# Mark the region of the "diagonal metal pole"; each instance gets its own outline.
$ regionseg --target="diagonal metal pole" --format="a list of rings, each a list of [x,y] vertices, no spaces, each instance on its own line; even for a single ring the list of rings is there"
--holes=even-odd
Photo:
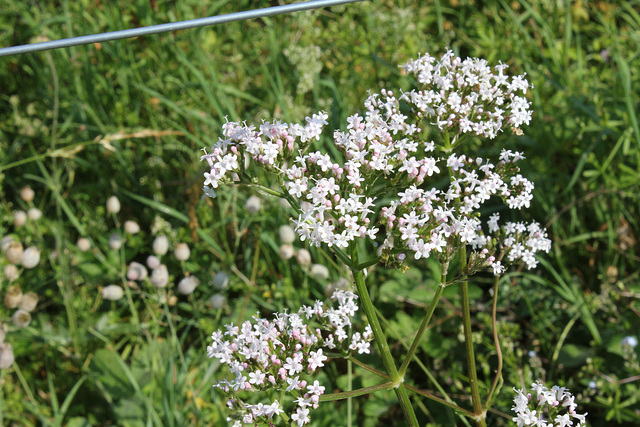
[[[364,1],[365,0],[313,0],[305,2],[246,11],[190,20],[110,32],[37,43],[4,48],[0,48],[0,56],[5,56],[74,46],[149,35],[154,34],[214,25],[244,20],[314,9]]]

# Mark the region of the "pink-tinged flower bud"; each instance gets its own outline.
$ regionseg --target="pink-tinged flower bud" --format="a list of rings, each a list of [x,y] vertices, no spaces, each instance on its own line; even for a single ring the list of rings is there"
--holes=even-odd
[[[21,189],[20,196],[25,202],[31,202],[34,198],[35,194],[34,190],[32,190],[30,186],[26,186]]]
[[[26,212],[19,210],[21,211],[18,211],[14,212],[14,226],[17,227],[21,227],[25,225],[27,221],[27,217],[28,217]]]
[[[104,287],[102,291],[102,298],[107,300],[116,301],[122,298],[124,294],[124,290],[120,286],[116,285],[109,285]]]
[[[22,291],[20,287],[14,285],[9,288],[6,293],[4,297],[5,306],[10,309],[16,308],[22,300],[23,295]]]
[[[129,220],[124,223],[124,229],[126,233],[132,234],[136,234],[140,232],[140,227],[137,222]]]
[[[270,383],[271,382],[273,384],[275,384],[276,380],[274,376],[273,375],[269,375],[268,379]]]
[[[112,214],[116,214],[120,211],[121,207],[119,200],[116,196],[111,196],[107,201],[106,205],[107,209],[107,213]]]
[[[7,369],[13,364],[14,360],[14,355],[12,346],[8,343],[0,343],[0,369]]]
[[[24,250],[21,257],[21,262],[24,268],[29,269],[36,267],[39,263],[40,259],[40,251],[36,246],[31,246]]]
[[[185,243],[178,243],[175,248],[174,250],[174,254],[177,260],[180,261],[185,261],[189,259],[190,255],[190,250],[187,244]]]
[[[9,264],[4,267],[4,268],[3,272],[5,277],[9,282],[10,283],[14,281],[19,277],[20,273],[17,267],[13,264]]]
[[[178,293],[185,295],[189,295],[193,293],[200,282],[197,277],[193,276],[189,276],[182,279],[178,284],[178,290],[177,288]]]
[[[23,295],[22,299],[19,304],[19,308],[28,312],[32,312],[36,308],[39,298],[39,296],[35,292],[31,291]]]
[[[158,257],[152,255],[148,257],[146,261],[147,267],[153,270],[154,269],[158,267],[161,263]]]
[[[299,383],[299,389],[303,389],[307,386],[307,382],[304,380]]]
[[[153,250],[156,255],[161,256],[166,254],[169,248],[169,242],[167,237],[163,235],[161,235],[156,237],[153,243]]]
[[[310,265],[311,263],[311,256],[308,250],[304,249],[299,249],[296,255],[296,257],[298,262],[302,267],[306,267]]]
[[[7,260],[10,264],[16,264],[20,262],[22,257],[23,251],[23,246],[21,242],[11,241],[8,245],[5,251],[5,256]]]
[[[225,307],[227,302],[225,296],[221,294],[214,294],[209,300],[209,302],[214,309],[221,309]]]
[[[221,272],[216,273],[214,277],[213,276],[212,284],[215,289],[222,290],[228,287],[229,281],[229,275],[226,273],[221,271]]]
[[[127,280],[144,280],[148,276],[148,272],[145,266],[137,262],[132,262],[128,265],[127,276]]]
[[[12,315],[12,320],[15,326],[19,328],[23,328],[28,326],[30,324],[31,320],[31,316],[29,312],[25,310],[21,309],[19,309]]]
[[[284,244],[280,246],[279,251],[279,255],[281,259],[286,261],[287,260],[291,259],[294,255],[295,254],[295,250],[292,245],[288,244]]]
[[[42,213],[39,209],[35,208],[30,208],[27,213],[28,218],[33,221],[37,221],[38,220],[42,217]]]
[[[77,244],[78,249],[82,252],[85,252],[90,249],[91,245],[90,240],[86,238],[82,237],[78,239]]]
[[[164,264],[162,264],[156,268],[152,270],[150,280],[153,285],[158,288],[162,288],[166,287],[169,281],[169,276],[167,268]]]

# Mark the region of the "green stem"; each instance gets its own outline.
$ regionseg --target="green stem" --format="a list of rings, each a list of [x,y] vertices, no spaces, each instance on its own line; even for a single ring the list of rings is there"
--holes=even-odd
[[[494,280],[493,289],[492,321],[492,326],[494,343],[498,360],[498,364],[495,377],[485,403],[484,408],[489,409],[494,392],[499,393],[500,387],[498,387],[498,383],[502,384],[502,368],[503,360],[497,328],[497,311],[498,285],[500,276],[495,276]]]
[[[353,397],[361,396],[370,394],[376,391],[385,390],[389,390],[395,387],[395,384],[390,381],[378,385],[367,387],[362,388],[357,390],[335,393],[321,395],[319,399],[320,402],[331,401],[335,401],[340,400],[349,399]]]
[[[479,427],[486,427],[485,413],[482,406],[478,384],[474,351],[472,337],[468,281],[464,280],[461,284],[462,312],[463,318],[463,324],[468,367],[472,401],[475,415],[475,419]],[[467,275],[466,247],[462,246],[459,251],[459,258],[461,274]]]
[[[374,338],[384,366],[394,386],[394,390],[401,404],[406,420],[410,426],[418,426],[418,422],[410,400],[403,382],[403,378],[399,376],[396,366],[393,360],[389,346],[384,333],[381,328],[373,304],[371,300],[365,283],[363,270],[358,270],[353,272],[356,286],[360,301],[373,332]],[[352,265],[358,265],[359,261],[357,245],[353,244],[351,260]]]
[[[430,321],[441,296],[446,285],[446,278],[448,266],[442,266],[441,277],[440,283],[435,293],[419,328],[404,361],[399,370],[400,377],[404,377],[405,374],[421,339]]]

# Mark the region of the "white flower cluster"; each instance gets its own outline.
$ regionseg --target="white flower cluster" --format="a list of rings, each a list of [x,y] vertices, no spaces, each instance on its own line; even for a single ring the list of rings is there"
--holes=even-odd
[[[303,208],[294,222],[301,239],[317,246],[325,245],[345,248],[358,237],[376,241],[382,225],[387,230],[386,257],[393,256],[387,265],[401,264],[406,256],[403,251],[411,251],[416,259],[428,257],[432,251],[440,252],[454,244],[469,244],[494,260],[484,263],[498,274],[504,270],[501,259],[494,256],[495,242],[483,234],[479,217],[479,207],[493,196],[502,198],[510,209],[529,208],[534,184],[522,176],[516,162],[525,157],[520,153],[503,150],[496,166],[484,159],[451,154],[451,146],[440,147],[447,157],[431,155],[436,149],[435,141],[424,140],[419,123],[425,115],[434,114],[445,141],[453,134],[453,143],[464,132],[493,138],[504,127],[516,128],[530,119],[527,100],[515,94],[530,87],[522,75],[512,79],[504,75],[505,65],[496,66],[497,74],[492,74],[485,61],[477,59],[461,60],[448,51],[439,62],[427,55],[406,65],[408,71],[416,74],[423,89],[404,94],[398,99],[393,92],[385,90],[369,96],[365,102],[366,114],[349,116],[347,130],[334,132],[334,145],[344,154],[344,160],[335,160],[327,154],[317,151],[306,152],[313,138],[317,140],[328,115],[322,112],[308,119],[305,126],[275,122],[262,124],[259,130],[245,124],[227,122],[223,129],[224,138],[201,157],[209,163],[210,171],[205,174],[205,193],[212,195],[220,183],[235,179],[248,183],[244,161],[245,155],[259,165],[275,172],[282,186]],[[530,255],[539,250],[548,250],[550,242],[536,223],[527,228],[540,240],[523,242],[508,229],[502,244],[511,248],[509,261],[523,260],[530,269],[536,263]],[[425,187],[424,182],[430,177],[435,183],[447,171],[451,182],[446,190]],[[401,99],[415,106],[413,114],[406,116],[400,106]]]
[[[565,387],[553,386],[550,390],[538,381],[531,385],[532,389],[537,395],[534,400],[530,394],[525,394],[524,390],[515,390],[517,394],[514,399],[515,405],[511,408],[518,415],[512,419],[520,427],[526,426],[547,427],[579,427],[586,426],[586,417],[587,413],[583,414],[576,413],[577,404],[575,404],[573,396]]]
[[[531,118],[530,105],[524,96],[530,86],[524,75],[511,78],[503,73],[509,67],[504,64],[496,65],[494,74],[485,59],[473,58],[462,59],[454,56],[453,51],[449,51],[439,60],[427,54],[404,65],[407,72],[416,76],[421,87],[403,95],[403,99],[417,108],[424,116],[435,119],[435,123],[439,129],[454,133],[469,133],[494,139],[505,124],[516,130],[523,124],[528,124]]]
[[[482,158],[467,159],[465,155],[458,156],[451,154],[447,160],[447,166],[452,172],[449,188],[445,190],[432,189],[426,190],[412,186],[398,193],[397,199],[382,209],[381,218],[386,227],[388,236],[384,246],[386,253],[396,253],[396,258],[404,259],[404,250],[412,251],[415,259],[427,258],[434,252],[442,254],[448,246],[457,247],[460,243],[469,245],[484,258],[483,266],[492,268],[495,275],[504,272],[504,267],[494,254],[496,243],[500,243],[502,254],[499,259],[507,255],[509,262],[523,261],[529,269],[538,265],[534,255],[538,251],[549,252],[551,244],[545,232],[536,221],[529,224],[507,222],[502,228],[499,224],[499,214],[493,214],[488,221],[488,231],[494,236],[484,234],[477,212],[483,204],[493,196],[501,197],[512,210],[529,207],[532,195],[533,184],[520,174],[515,162],[524,158],[521,153],[503,150],[497,167]]]
[[[233,414],[228,421],[236,420],[237,424],[267,422],[284,411],[277,400],[267,405],[246,403],[237,396],[238,390],[255,391],[274,390],[290,392],[294,397],[296,406],[290,415],[291,420],[302,426],[310,421],[309,415],[310,409],[315,409],[325,388],[316,380],[311,386],[300,376],[315,372],[328,359],[322,349],[334,349],[340,346],[343,354],[348,354],[349,350],[362,354],[370,352],[371,330],[368,325],[363,334],[357,333],[350,334],[351,318],[359,308],[356,302],[357,296],[349,291],[338,290],[331,297],[339,303],[337,308],[326,307],[319,300],[312,306],[304,306],[296,313],[280,313],[271,321],[254,316],[254,322],[246,321],[239,327],[230,324],[226,326],[226,332],[217,331],[212,334],[213,344],[207,347],[208,356],[228,365],[230,373],[235,376],[230,380],[222,380],[213,386],[235,395],[227,403]],[[324,337],[320,328],[312,328],[304,322],[313,318],[322,324],[325,331]]]

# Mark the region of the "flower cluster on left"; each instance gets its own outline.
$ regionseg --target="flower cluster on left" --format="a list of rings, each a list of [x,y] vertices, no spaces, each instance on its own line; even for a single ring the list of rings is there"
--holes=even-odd
[[[228,365],[233,378],[220,381],[214,385],[230,395],[227,405],[232,412],[227,420],[237,425],[244,423],[270,422],[274,416],[281,416],[301,426],[310,422],[310,409],[316,409],[325,388],[316,380],[311,384],[304,379],[305,375],[311,375],[328,360],[325,349],[345,358],[352,352],[369,353],[372,331],[368,325],[363,333],[351,331],[351,319],[359,308],[356,302],[357,296],[351,291],[338,290],[330,297],[338,303],[336,308],[326,306],[319,300],[312,306],[302,306],[297,313],[277,313],[272,321],[254,315],[253,322],[247,320],[240,327],[229,324],[224,332],[219,330],[212,334],[213,344],[207,347],[208,356]],[[250,403],[240,398],[238,391],[260,392],[273,391],[279,392],[281,397],[268,403]],[[289,410],[284,410],[283,393],[288,393],[294,403]]]

